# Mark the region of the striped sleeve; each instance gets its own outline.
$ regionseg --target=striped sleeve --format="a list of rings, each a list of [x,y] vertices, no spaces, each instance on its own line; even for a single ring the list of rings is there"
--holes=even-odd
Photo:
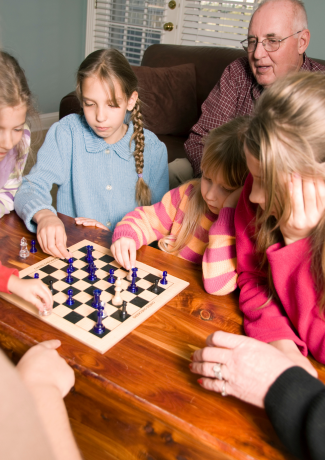
[[[209,242],[207,247],[204,252],[202,264],[204,288],[208,293],[216,295],[225,295],[235,290],[237,286],[237,276],[236,267],[237,265],[235,239],[235,231],[234,222],[235,208],[223,208],[220,212],[219,216],[215,223],[211,226],[209,233]]]
[[[8,291],[8,287],[7,286],[11,275],[15,275],[15,276],[19,277],[19,273],[17,269],[5,267],[0,263],[0,292],[9,293],[10,295],[10,291]]]
[[[170,234],[174,221],[183,220],[183,213],[179,212],[182,201],[186,200],[193,187],[193,183],[188,183],[166,193],[163,198],[162,201],[151,206],[139,207],[132,212],[128,213],[116,226],[113,234],[112,243],[123,237],[132,238],[136,243],[137,250],[142,246],[147,245]]]

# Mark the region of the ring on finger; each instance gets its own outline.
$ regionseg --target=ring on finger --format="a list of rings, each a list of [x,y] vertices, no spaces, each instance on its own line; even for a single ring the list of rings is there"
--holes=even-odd
[[[213,370],[215,374],[215,378],[220,379],[218,380],[223,380],[222,374],[221,371],[221,365],[220,363],[216,363],[213,367],[212,370]]]
[[[227,396],[226,387],[226,383],[228,383],[224,380],[223,382],[221,394],[223,397]]]

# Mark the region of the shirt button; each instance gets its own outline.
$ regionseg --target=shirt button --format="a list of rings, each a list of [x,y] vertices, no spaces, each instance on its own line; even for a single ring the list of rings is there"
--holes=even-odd
[[[112,186],[111,185],[107,185],[106,188],[108,190],[112,190]]]
[[[109,154],[110,152],[109,148],[108,150],[107,148],[105,151],[106,154]]]
[[[106,224],[108,227],[111,226],[111,222],[107,222],[107,224]]]

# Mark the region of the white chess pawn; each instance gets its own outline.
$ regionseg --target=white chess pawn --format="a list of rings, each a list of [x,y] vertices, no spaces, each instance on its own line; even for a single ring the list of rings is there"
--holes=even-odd
[[[23,259],[27,258],[30,254],[27,248],[27,242],[26,238],[22,238],[20,244],[20,248],[19,257],[23,258]]]
[[[129,272],[126,278],[128,281],[132,281],[132,267],[129,271]]]
[[[118,306],[122,305],[123,301],[120,294],[121,290],[121,281],[120,277],[118,277],[115,283],[115,295],[112,299],[112,303],[114,306]]]

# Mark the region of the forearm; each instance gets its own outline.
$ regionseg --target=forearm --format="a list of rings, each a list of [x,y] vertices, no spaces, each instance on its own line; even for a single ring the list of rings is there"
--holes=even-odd
[[[58,389],[53,386],[45,386],[34,386],[29,389],[36,404],[37,410],[48,439],[54,454],[56,460],[81,460],[81,456],[72,432],[67,413],[64,402]]]

